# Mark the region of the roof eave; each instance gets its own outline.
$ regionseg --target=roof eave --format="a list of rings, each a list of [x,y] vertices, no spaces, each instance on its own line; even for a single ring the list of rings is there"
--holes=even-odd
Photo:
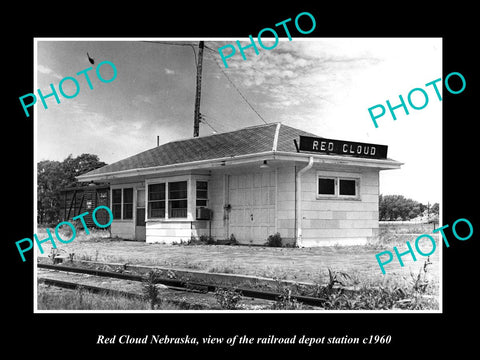
[[[75,177],[80,181],[85,182],[89,181],[106,180],[127,177],[146,175],[176,171],[181,171],[194,169],[217,168],[225,167],[227,165],[234,165],[245,164],[257,161],[259,157],[264,158],[270,156],[271,159],[274,151],[268,151],[266,152],[256,153],[212,159],[175,164],[133,169],[97,174],[85,174]]]
[[[348,157],[337,155],[332,155],[284,152],[280,151],[268,151],[265,152],[241,155],[176,164],[167,165],[144,168],[140,168],[97,174],[84,174],[76,177],[78,181],[86,182],[90,181],[107,180],[163,173],[175,171],[183,171],[195,169],[202,169],[223,168],[226,166],[239,165],[243,165],[261,160],[308,161],[310,157],[314,157],[314,163],[319,164],[330,164],[348,166],[361,166],[383,170],[392,169],[399,169],[403,163],[390,159],[376,159],[352,157]]]
[[[373,168],[377,168],[382,170],[395,169],[399,169],[404,163],[391,159],[380,159],[356,157],[349,157],[342,155],[331,155],[308,153],[276,152],[275,159],[280,160],[294,159],[297,161],[303,161],[308,162],[310,157],[314,157],[314,164],[329,164],[351,166],[361,166]]]

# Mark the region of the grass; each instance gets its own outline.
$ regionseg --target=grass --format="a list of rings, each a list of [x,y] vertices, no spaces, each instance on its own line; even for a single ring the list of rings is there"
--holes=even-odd
[[[124,296],[95,293],[90,292],[83,289],[72,290],[60,289],[40,284],[38,284],[37,291],[38,296],[37,301],[38,310],[151,310],[150,302]],[[163,302],[154,309],[157,310],[179,310],[183,308],[168,302]]]
[[[438,224],[429,223],[423,224],[412,223],[408,224],[402,223],[398,224],[386,223],[380,223],[379,230],[379,237],[368,244],[370,246],[381,249],[394,246],[403,245],[407,241],[413,243],[418,236],[422,234],[428,234],[434,237],[438,242],[439,234],[432,234],[433,230],[438,227]]]
[[[416,298],[425,299],[423,295],[417,298],[411,290],[415,277],[420,273],[426,258],[418,256],[416,263],[408,256],[402,257],[406,265],[402,268],[396,259],[385,267],[387,273],[383,276],[375,258],[376,253],[385,250],[393,251],[392,246],[397,246],[400,252],[405,251],[405,240],[409,241],[413,244],[419,234],[431,234],[434,224],[381,224],[379,238],[365,246],[336,246],[316,248],[255,247],[223,245],[198,245],[184,246],[180,245],[152,244],[124,240],[110,237],[108,231],[93,230],[89,236],[82,231],[77,232],[77,238],[69,244],[57,243],[57,247],[67,254],[74,254],[75,259],[117,263],[191,269],[204,271],[241,274],[280,279],[316,283],[323,286],[331,281],[332,274],[328,271],[348,273],[348,279],[342,279],[346,286],[352,287],[361,292],[363,297],[355,300],[355,305],[351,302],[343,302],[342,297],[334,300],[333,304],[348,306],[369,306],[371,299],[385,297],[387,293],[394,297],[404,305]],[[429,295],[438,296],[440,269],[439,243],[437,250],[430,258],[429,272],[430,280]],[[40,239],[46,238],[45,229],[39,228],[37,233]],[[407,293],[404,298],[399,298],[397,289],[402,289]],[[45,257],[49,252],[50,243],[44,243]],[[394,306],[386,301],[384,304],[375,303],[379,306]]]
[[[381,250],[392,250],[392,241],[379,245],[311,248],[284,248],[217,245],[179,246],[128,241],[96,235],[79,234],[75,240],[68,244],[57,243],[57,247],[67,254],[73,253],[75,259],[117,263],[193,269],[210,272],[224,272],[301,281],[312,282],[320,279],[328,283],[328,268],[346,272],[363,283],[368,282],[382,283],[387,280],[394,278],[401,280],[409,277],[410,271],[417,272],[421,266],[422,256],[415,262],[409,257],[404,257],[405,266],[401,267],[397,261],[386,265],[387,275],[382,274],[374,256]],[[439,278],[439,258],[437,250],[431,258],[434,277]],[[44,243],[45,257],[49,254],[50,243]],[[399,252],[405,247],[405,243],[399,243]],[[40,240],[43,235],[40,228],[39,233]],[[415,237],[409,239],[414,242]]]
[[[329,270],[330,281],[328,285],[318,288],[317,297],[326,298],[325,309],[360,310],[385,310],[394,309],[417,310],[428,310],[439,309],[438,294],[438,285],[431,281],[430,272],[430,267],[431,263],[428,257],[417,274],[410,273],[411,278],[410,281],[405,281],[402,286],[397,283],[393,283],[381,285],[372,285],[355,281],[357,286],[354,292],[346,292],[341,289],[334,289],[333,286],[336,282],[344,285],[343,281],[347,282],[353,278],[347,273],[333,271]]]

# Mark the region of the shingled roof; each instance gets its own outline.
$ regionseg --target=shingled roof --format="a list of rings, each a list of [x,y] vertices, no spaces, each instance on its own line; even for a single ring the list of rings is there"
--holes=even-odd
[[[211,160],[272,151],[290,152],[297,153],[293,139],[298,139],[299,135],[317,137],[317,135],[278,123],[271,123],[265,125],[249,127],[229,132],[174,141],[156,147],[111,164],[89,172],[84,176],[98,175],[122,171],[179,164],[205,160]],[[275,140],[278,125],[278,136],[275,149]]]

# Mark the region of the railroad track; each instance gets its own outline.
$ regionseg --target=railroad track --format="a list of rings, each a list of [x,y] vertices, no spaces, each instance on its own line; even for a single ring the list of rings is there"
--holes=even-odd
[[[114,296],[115,297],[123,297],[140,300],[145,300],[145,296],[141,293],[139,285],[136,289],[130,289],[130,291],[120,290],[118,288],[112,287],[110,282],[108,287],[89,284],[81,274],[73,274],[65,272],[62,276],[63,279],[52,277],[53,270],[45,269],[38,278],[38,283],[59,288],[74,290],[84,290],[91,293]],[[182,295],[180,298],[178,296],[171,296],[171,294],[177,292],[180,294],[191,293],[195,293],[195,290],[189,290],[165,286],[164,289],[172,290],[167,293],[163,292],[165,301],[177,306],[181,309],[188,310],[208,310],[211,308],[205,302],[193,300],[190,295],[190,301]],[[72,275],[77,275],[81,277],[78,278]],[[120,283],[125,281],[120,279]],[[59,276],[57,272],[55,276]],[[98,278],[93,279],[98,281]]]
[[[204,282],[195,282],[176,279],[157,278],[155,282],[163,285],[172,290],[207,293],[213,293],[219,288],[237,290],[243,297],[275,301],[279,300],[283,294],[277,292],[260,290],[242,287],[232,287]],[[41,269],[46,269],[81,274],[91,275],[101,277],[141,282],[145,280],[145,276],[133,274],[127,274],[119,272],[83,268],[61,265],[55,265],[38,263],[37,267]],[[116,293],[128,296],[137,296],[137,295],[118,290],[105,289],[100,287],[94,286],[81,285],[71,282],[49,279],[41,279],[40,281],[46,284],[73,289],[80,286],[86,290],[94,292],[107,291],[105,292]],[[290,299],[294,299],[298,302],[315,307],[322,307],[325,299],[314,297],[291,294]]]

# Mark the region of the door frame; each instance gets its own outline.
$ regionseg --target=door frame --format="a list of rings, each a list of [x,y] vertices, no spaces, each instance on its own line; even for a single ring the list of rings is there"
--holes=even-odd
[[[261,191],[268,191],[267,189],[271,187],[275,189],[273,196],[273,205],[270,201],[270,192],[268,195],[268,204],[264,204],[258,205],[254,203],[253,198],[251,203],[240,205],[232,203],[231,194],[232,176],[245,175],[241,173],[230,173],[225,175],[225,196],[224,219],[224,225],[227,237],[230,237],[230,233],[232,232],[232,227],[241,226],[244,228],[244,237],[237,239],[243,243],[256,243],[259,241],[264,240],[255,238],[255,227],[260,227],[260,225],[256,225],[257,218],[259,217],[254,215],[256,209],[269,208],[274,212],[272,221],[269,219],[270,211],[267,215],[267,226],[272,228],[273,234],[277,228],[276,214],[277,206],[277,169],[268,170],[270,176],[275,178],[269,178],[269,183],[266,185],[260,184]],[[239,210],[240,207],[243,212],[243,224],[232,226],[231,221],[231,215],[232,209]],[[247,174],[252,177],[252,183],[251,190],[255,188],[254,183],[256,174],[261,174],[266,172],[264,171],[251,171]],[[233,236],[238,236],[234,231]],[[237,183],[237,187],[235,190],[239,189]],[[252,221],[252,214],[254,218]]]
[[[135,241],[146,241],[146,200],[145,187],[142,188],[136,188],[135,195],[135,220],[134,224],[135,230]],[[143,206],[139,206],[138,199],[139,201],[139,197],[138,193],[142,191],[144,192],[143,199]],[[140,212],[140,218],[139,215],[139,210],[143,210],[143,217]],[[142,225],[138,225],[139,222],[144,224]]]

